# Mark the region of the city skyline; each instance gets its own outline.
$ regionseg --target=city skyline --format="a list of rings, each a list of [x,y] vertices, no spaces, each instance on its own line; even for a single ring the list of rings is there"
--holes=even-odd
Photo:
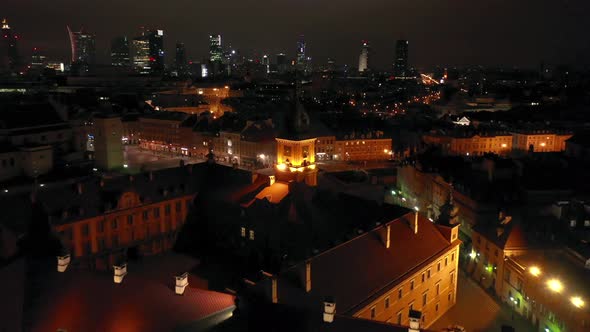
[[[259,2],[234,4],[241,10],[230,11],[228,5],[183,3],[169,8],[150,1],[139,7],[133,1],[123,4],[117,3],[117,14],[109,12],[113,7],[108,2],[100,5],[86,4],[78,16],[67,16],[60,9],[62,0],[48,6],[42,2],[25,3],[9,0],[2,15],[9,20],[13,29],[22,36],[21,53],[28,57],[34,46],[46,51],[49,58],[65,61],[68,57],[67,25],[81,27],[96,35],[97,59],[99,63],[109,63],[110,42],[114,37],[124,35],[133,38],[140,26],[159,27],[167,32],[166,54],[174,55],[175,41],[185,42],[188,58],[197,61],[207,57],[208,51],[207,37],[213,33],[222,34],[226,46],[231,45],[244,53],[269,54],[285,53],[291,58],[295,56],[296,41],[301,33],[306,36],[307,54],[314,58],[314,64],[325,64],[328,58],[334,58],[338,64],[355,64],[358,60],[358,41],[370,39],[373,51],[372,62],[378,69],[390,69],[394,58],[396,39],[411,40],[412,47],[409,62],[416,67],[438,65],[469,65],[473,64],[535,67],[542,62],[587,66],[590,62],[590,44],[580,42],[588,25],[581,14],[590,10],[590,5],[578,0],[570,2],[565,6],[547,1],[534,2],[527,0],[516,3],[468,3],[436,4],[421,2],[411,4],[367,2],[363,12],[357,13],[353,2],[345,2],[337,8],[329,7],[327,1],[293,4]],[[29,18],[34,11],[47,13],[31,26]],[[77,12],[81,4],[68,4],[69,12]],[[112,20],[113,15],[129,15],[123,20]],[[532,18],[523,26],[519,20],[528,16]],[[213,17],[225,15],[225,19],[216,21]],[[410,20],[420,14],[424,19]],[[219,15],[204,15],[209,12],[219,13]],[[393,13],[389,15],[376,15],[382,12]],[[485,6],[486,13],[479,11]]]

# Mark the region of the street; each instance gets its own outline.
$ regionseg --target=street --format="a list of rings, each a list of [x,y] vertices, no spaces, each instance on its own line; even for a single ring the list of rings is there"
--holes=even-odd
[[[511,311],[507,306],[501,306],[492,298],[478,285],[472,280],[466,277],[461,269],[458,280],[458,288],[457,301],[454,307],[452,308],[432,325],[428,330],[438,331],[455,324],[465,327],[467,332],[501,332],[501,325],[509,325],[515,328],[515,332],[525,332],[534,331],[533,326],[522,317],[515,313],[513,321]]]

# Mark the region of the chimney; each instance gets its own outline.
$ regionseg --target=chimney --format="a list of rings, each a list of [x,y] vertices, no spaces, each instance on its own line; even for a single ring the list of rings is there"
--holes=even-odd
[[[333,298],[326,298],[324,302],[324,306],[323,321],[327,323],[331,323],[334,321],[334,317],[336,312],[336,304]]]
[[[311,260],[309,260],[305,262],[305,290],[306,292],[310,292],[312,287],[311,282]]]
[[[387,249],[390,248],[390,241],[391,231],[391,227],[389,224],[384,226],[385,230],[384,231],[380,231],[379,234],[384,245]]]
[[[278,280],[276,276],[265,271],[261,270],[261,274],[266,277],[271,279],[271,299],[273,304],[279,303],[278,302]]]
[[[422,315],[423,314],[419,311],[414,310],[410,310],[409,315],[409,327],[408,332],[420,332],[420,323]]]
[[[114,265],[114,282],[118,284],[122,283],[124,277],[126,276],[127,272],[127,265],[128,264],[124,263],[120,265]]]
[[[415,211],[414,216],[414,220],[412,226],[415,235],[416,234],[418,233],[418,223],[419,213],[419,209],[416,205],[414,208]]]
[[[66,255],[64,256],[57,256],[57,271],[62,273],[66,271],[66,270],[69,265],[71,259],[70,255]]]
[[[188,280],[188,272],[186,272],[181,275],[175,277],[176,284],[175,289],[175,293],[178,295],[183,295],[186,287],[187,287],[189,283]]]
[[[278,280],[276,276],[273,276],[271,279],[271,291],[272,303],[274,304],[278,303]]]
[[[77,192],[80,196],[83,192],[83,185],[80,181],[78,184],[77,182]]]

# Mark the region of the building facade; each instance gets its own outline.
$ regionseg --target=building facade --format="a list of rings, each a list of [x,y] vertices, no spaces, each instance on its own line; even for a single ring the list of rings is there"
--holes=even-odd
[[[513,149],[517,152],[523,153],[524,152],[558,152],[565,151],[566,145],[566,141],[574,135],[570,134],[566,134],[544,131],[531,131],[525,130],[523,131],[516,131],[512,133],[513,137]]]

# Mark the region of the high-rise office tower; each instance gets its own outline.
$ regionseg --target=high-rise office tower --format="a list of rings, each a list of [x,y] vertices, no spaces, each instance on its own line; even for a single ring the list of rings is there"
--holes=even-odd
[[[133,39],[132,46],[132,64],[135,72],[139,74],[146,75],[151,73],[150,48],[150,43],[149,38],[143,30],[141,35]]]
[[[370,50],[368,41],[363,41],[362,44],[361,52],[359,58],[358,72],[362,73],[368,70],[369,62],[369,52]]]
[[[301,35],[297,43],[296,62],[296,69],[301,72],[305,71],[307,57],[306,59],[306,45],[304,37],[304,35]]]
[[[217,34],[218,35],[209,35],[209,53],[210,69],[211,69],[209,74],[217,75],[223,72],[223,61],[222,40],[221,35]]]
[[[174,70],[176,71],[177,75],[182,77],[188,75],[188,66],[185,46],[183,42],[178,42],[176,43],[175,54],[175,61]]]
[[[43,70],[45,68],[47,64],[46,57],[43,53],[39,48],[35,47],[32,51],[31,62],[31,69],[37,71]]]
[[[114,38],[111,42],[111,62],[112,66],[119,67],[126,67],[130,66],[130,46],[128,38],[125,35],[120,37]]]
[[[399,78],[405,78],[409,75],[408,66],[408,54],[409,42],[406,40],[398,40],[396,44],[396,56],[394,64],[394,75]]]
[[[276,55],[277,72],[280,74],[283,74],[287,72],[288,68],[288,64],[287,62],[286,55],[282,53],[280,53]]]
[[[95,63],[95,35],[87,33],[82,30],[77,32],[72,31],[69,26],[67,28],[70,39],[71,49],[71,72],[82,75],[86,74],[91,71],[92,68]]]
[[[209,38],[209,51],[210,61],[213,62],[221,62],[222,60],[223,55],[222,48],[222,40],[221,35],[217,34],[219,35],[210,35]]]
[[[152,74],[163,74],[165,67],[165,62],[164,39],[164,31],[158,29],[156,30],[152,30],[148,32],[149,40],[149,48],[150,54],[151,70]]]
[[[1,25],[1,33],[0,56],[0,70],[10,71],[13,72],[19,69],[20,62],[18,50],[18,43],[19,37],[16,33],[15,35],[8,23],[7,19],[3,19]]]

